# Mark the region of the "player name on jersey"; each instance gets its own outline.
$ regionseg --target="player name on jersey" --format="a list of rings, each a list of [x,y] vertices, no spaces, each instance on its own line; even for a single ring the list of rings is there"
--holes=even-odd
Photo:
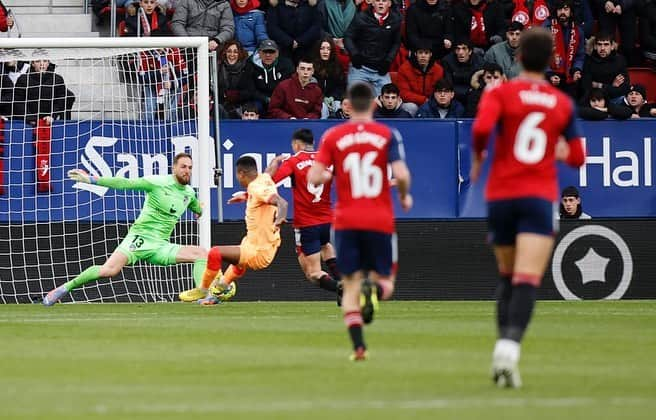
[[[370,144],[378,149],[382,149],[387,146],[388,139],[375,133],[363,131],[363,132],[354,133],[350,133],[343,136],[336,142],[337,147],[339,150],[343,150],[347,148],[356,144]]]
[[[532,90],[523,90],[519,92],[519,96],[522,103],[526,105],[537,105],[552,109],[556,106],[557,102],[557,98],[555,95],[543,92]]]

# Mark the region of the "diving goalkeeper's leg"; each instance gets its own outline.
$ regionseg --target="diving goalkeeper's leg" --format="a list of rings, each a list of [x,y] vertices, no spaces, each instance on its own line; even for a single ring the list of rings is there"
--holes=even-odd
[[[117,275],[120,271],[128,262],[128,257],[120,251],[116,250],[105,263],[101,266],[96,265],[89,267],[72,280],[50,291],[43,299],[44,306],[52,306],[67,294],[74,289],[80,287],[85,284],[102,278],[111,277]]]

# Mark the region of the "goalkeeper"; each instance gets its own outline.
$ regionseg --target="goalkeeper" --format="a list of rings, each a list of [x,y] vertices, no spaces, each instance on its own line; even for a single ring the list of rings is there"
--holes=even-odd
[[[117,275],[124,266],[133,264],[139,261],[146,261],[152,264],[165,266],[177,263],[194,263],[194,278],[199,284],[207,262],[207,252],[204,248],[196,246],[182,246],[169,242],[170,235],[179,219],[188,208],[199,218],[203,211],[193,188],[189,185],[192,171],[192,157],[186,153],[179,153],[173,158],[172,175],[152,176],[134,179],[118,177],[96,177],[78,169],[71,170],[67,173],[71,179],[78,182],[95,184],[120,190],[146,191],[146,197],[141,213],[129,230],[127,235],[103,265],[96,265],[89,267],[72,280],[50,291],[43,299],[43,304],[50,307],[72,290],[92,281]]]

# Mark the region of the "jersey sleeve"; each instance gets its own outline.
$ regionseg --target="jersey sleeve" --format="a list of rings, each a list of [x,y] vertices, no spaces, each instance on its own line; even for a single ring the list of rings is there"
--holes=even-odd
[[[570,104],[572,111],[570,114],[569,120],[563,132],[563,135],[568,142],[578,138],[582,137],[582,131],[580,125],[575,116],[574,110],[576,109],[574,103],[570,101]]]
[[[156,177],[145,177],[132,179],[121,177],[100,177],[96,182],[98,185],[119,190],[130,190],[151,192],[150,191],[157,187]]]
[[[293,173],[293,166],[292,159],[291,157],[284,160],[279,167],[275,173],[272,177],[274,183],[276,184],[289,176]]]
[[[266,182],[266,178],[262,178],[252,183],[256,184],[249,186],[249,196],[253,196],[255,200],[260,202],[269,203],[272,197],[277,194],[277,189],[275,184],[271,178],[267,174],[266,176],[270,182]]]
[[[188,209],[192,211],[194,213],[198,215],[202,215],[202,208],[198,199],[194,191],[194,195],[192,197],[188,206]]]
[[[391,137],[389,145],[388,162],[392,162],[400,160],[405,160],[405,152],[403,143],[403,139],[399,131],[395,128],[391,130]]]
[[[487,147],[487,143],[490,135],[496,126],[501,113],[502,106],[499,88],[494,88],[484,91],[479,105],[477,114],[472,127],[472,146],[475,153],[480,154]]]

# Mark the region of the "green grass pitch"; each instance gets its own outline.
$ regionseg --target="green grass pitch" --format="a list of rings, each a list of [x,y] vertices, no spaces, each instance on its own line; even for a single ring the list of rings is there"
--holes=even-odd
[[[536,316],[523,345],[521,367],[525,387],[519,390],[496,389],[487,375],[494,338],[493,302],[385,302],[375,322],[365,330],[371,357],[366,363],[349,363],[350,344],[337,307],[329,302],[289,303],[229,303],[210,308],[181,304],[75,304],[45,308],[38,305],[0,305],[0,419],[188,419],[195,418],[238,419],[530,419],[656,419],[656,301],[621,301],[617,302],[538,302]]]

